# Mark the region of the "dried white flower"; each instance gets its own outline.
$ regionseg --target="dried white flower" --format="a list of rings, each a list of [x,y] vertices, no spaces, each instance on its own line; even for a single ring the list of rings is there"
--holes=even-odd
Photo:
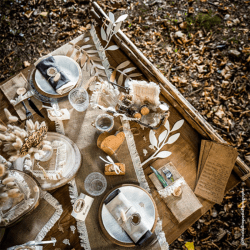
[[[143,153],[145,157],[148,153],[149,152],[145,149],[143,149]]]
[[[74,235],[76,229],[77,228],[73,225],[71,225],[70,228]]]
[[[70,245],[69,239],[64,239],[63,242],[65,245]]]

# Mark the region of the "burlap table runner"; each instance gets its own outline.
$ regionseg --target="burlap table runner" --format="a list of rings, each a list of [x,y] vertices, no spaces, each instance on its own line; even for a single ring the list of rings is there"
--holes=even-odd
[[[16,92],[18,88],[26,88],[27,92],[29,88],[27,79],[25,77],[22,73],[19,73],[19,74],[12,78],[8,81],[2,85],[0,87],[3,92],[9,101],[11,101],[18,97],[17,93]],[[17,113],[21,120],[25,120],[26,118],[26,113],[23,104],[20,102],[15,105],[13,105]],[[42,108],[42,102],[36,98],[32,96],[30,98],[39,110],[43,109]],[[26,106],[31,113],[34,114],[35,112],[29,105],[27,99],[29,96],[25,98],[23,100]]]
[[[77,227],[82,246],[85,250],[92,249],[96,250],[101,249],[126,249],[128,248],[115,245],[104,236],[101,230],[98,219],[98,210],[102,199],[107,191],[118,185],[126,183],[131,183],[139,185],[149,191],[150,191],[148,184],[145,178],[144,174],[134,141],[133,135],[130,131],[129,122],[122,123],[120,118],[115,118],[115,125],[113,131],[115,131],[123,125],[126,138],[125,143],[123,143],[113,157],[118,162],[126,164],[126,172],[125,176],[106,176],[107,182],[107,188],[105,193],[95,198],[85,222],[77,221]],[[72,205],[81,192],[88,194],[84,188],[84,180],[91,172],[97,172],[104,173],[104,163],[98,156],[105,158],[106,154],[102,150],[97,147],[97,139],[99,135],[96,128],[94,128],[91,124],[99,114],[105,113],[99,109],[95,110],[89,107],[86,112],[80,113],[73,109],[69,102],[67,97],[64,98],[60,99],[58,104],[60,109],[67,108],[70,112],[70,120],[62,122],[62,127],[58,128],[58,132],[64,133],[68,137],[78,146],[82,155],[82,164],[74,180],[70,181],[70,190]],[[168,249],[168,245],[166,241],[164,232],[162,232],[162,221],[158,218],[155,232],[153,236],[154,244],[147,247],[143,245],[143,249]],[[104,65],[106,74],[109,75],[109,64],[105,54],[100,48],[100,43],[93,27],[90,32],[97,49],[100,51],[99,56],[102,60],[102,64]],[[86,84],[90,78],[90,76],[85,70],[81,70],[84,76],[81,87],[87,88]],[[134,247],[133,249],[138,249],[138,247]],[[61,49],[59,53],[63,53]]]
[[[56,199],[52,195],[45,191],[42,191],[41,194],[42,197],[37,208],[25,217],[19,222],[13,226],[9,229],[7,229],[4,237],[4,241],[0,244],[0,249],[5,249],[12,246],[20,245],[33,240],[40,241],[44,238],[47,233],[54,225],[60,217],[63,211],[62,207]]]
[[[91,124],[99,114],[105,113],[102,110],[89,107],[86,112],[80,113],[73,109],[66,98],[65,98],[59,102],[59,108],[68,108],[71,116],[69,121],[63,121],[65,135],[75,142],[79,148],[82,155],[82,164],[75,178],[74,183],[76,190],[71,190],[72,200],[74,201],[80,193],[88,194],[84,187],[84,182],[89,173],[96,172],[104,173],[104,167],[105,163],[98,157],[100,156],[106,159],[106,154],[101,149],[97,147],[97,139],[100,134],[98,132],[96,128],[91,125]],[[128,248],[115,245],[105,237],[101,230],[98,219],[98,210],[102,199],[107,191],[118,185],[126,183],[139,184],[136,172],[134,167],[127,140],[126,138],[124,142],[119,148],[116,153],[111,157],[117,162],[124,163],[126,167],[126,172],[125,176],[105,176],[107,181],[107,188],[105,193],[95,198],[89,213],[86,219],[85,223],[78,221],[78,229],[82,242],[82,246],[86,249],[126,249]],[[112,131],[116,131],[123,126],[120,118],[115,118],[115,125]],[[161,249],[160,244],[156,241],[154,245],[146,247],[144,245],[143,249]],[[138,247],[130,248],[131,249],[138,249]],[[154,233],[154,238],[158,238],[157,237]]]

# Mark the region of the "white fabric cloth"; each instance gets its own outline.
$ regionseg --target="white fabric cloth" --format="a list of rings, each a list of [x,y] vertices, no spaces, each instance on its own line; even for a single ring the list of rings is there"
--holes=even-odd
[[[63,86],[56,90],[57,93],[61,95],[68,92],[72,89],[73,89],[73,87],[77,84],[75,83],[69,82],[63,85]]]

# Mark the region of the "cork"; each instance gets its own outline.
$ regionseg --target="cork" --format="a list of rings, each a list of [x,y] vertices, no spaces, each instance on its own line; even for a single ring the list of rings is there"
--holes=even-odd
[[[149,114],[150,111],[148,107],[146,106],[142,106],[140,112],[142,115],[146,115]]]
[[[133,115],[134,118],[141,119],[141,114],[137,112],[136,111]]]

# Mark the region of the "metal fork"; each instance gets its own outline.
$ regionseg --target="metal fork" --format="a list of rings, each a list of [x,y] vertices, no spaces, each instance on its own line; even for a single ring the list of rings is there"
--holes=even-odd
[[[167,179],[171,180],[171,182],[174,182],[174,179],[172,174],[170,170],[163,168],[162,171],[165,175]]]
[[[56,243],[56,240],[52,240],[48,241],[30,241],[22,245],[14,246],[6,249],[9,250],[14,250],[20,248],[18,247],[31,246],[35,246],[45,244]]]
[[[33,121],[33,115],[32,114],[28,109],[23,101],[20,102],[23,104],[23,105],[25,109],[26,114],[26,118],[28,119],[32,119]]]
[[[33,246],[45,244],[56,243],[56,238],[55,240],[43,241],[30,241],[24,244],[26,246]]]

